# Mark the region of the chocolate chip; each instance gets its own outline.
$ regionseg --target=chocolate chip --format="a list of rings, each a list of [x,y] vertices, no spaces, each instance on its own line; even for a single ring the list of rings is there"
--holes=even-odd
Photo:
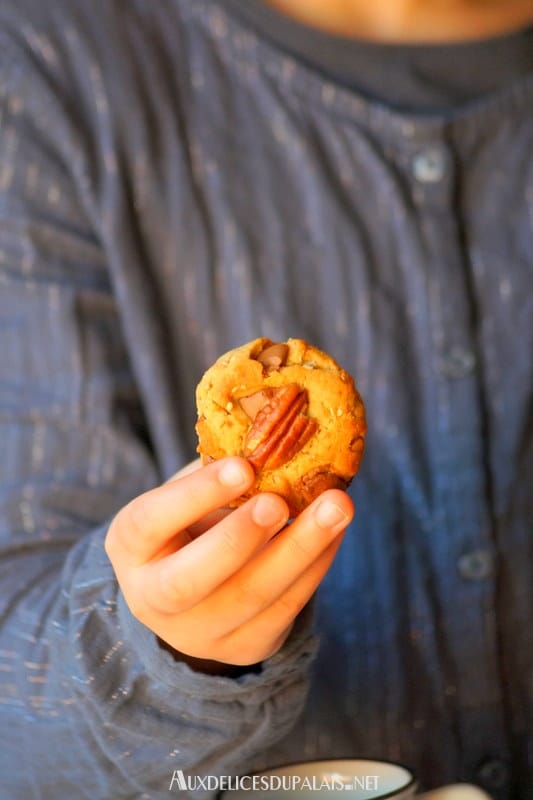
[[[315,468],[306,473],[294,482],[294,490],[299,499],[299,511],[311,503],[313,499],[327,489],[335,488],[345,490],[350,482],[331,471],[330,465],[322,465]]]
[[[257,360],[270,371],[278,369],[285,364],[289,349],[287,344],[281,343],[276,343],[266,348],[257,356]]]
[[[238,402],[243,410],[252,421],[255,420],[258,413],[269,401],[273,395],[273,390],[268,388],[256,392],[251,395],[240,398]]]

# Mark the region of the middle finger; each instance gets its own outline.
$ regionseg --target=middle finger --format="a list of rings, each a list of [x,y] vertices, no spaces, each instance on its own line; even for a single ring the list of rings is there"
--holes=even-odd
[[[266,542],[284,526],[288,518],[288,509],[286,503],[277,494],[261,493],[239,508],[227,515],[209,530],[191,541],[184,547],[164,558],[142,567],[142,584],[150,587],[149,596],[151,607],[165,613],[181,613],[201,602],[242,568]]]
[[[345,492],[338,490],[327,490],[289,526],[277,536],[251,560],[247,563],[210,598],[216,611],[218,634],[223,635],[246,623],[271,605],[289,589],[322,555],[339,537],[353,517],[353,503]]]

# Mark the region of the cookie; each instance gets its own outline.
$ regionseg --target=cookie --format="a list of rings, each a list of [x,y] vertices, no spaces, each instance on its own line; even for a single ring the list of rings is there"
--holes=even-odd
[[[222,355],[203,376],[196,389],[198,449],[204,464],[231,455],[245,456],[255,469],[256,479],[252,490],[237,501],[237,505],[259,491],[275,492],[287,501],[291,516],[295,516],[326,488],[346,488],[357,471],[363,452],[366,428],[364,406],[351,377],[332,357],[300,339],[290,339],[284,343],[275,343],[265,338],[259,338]]]

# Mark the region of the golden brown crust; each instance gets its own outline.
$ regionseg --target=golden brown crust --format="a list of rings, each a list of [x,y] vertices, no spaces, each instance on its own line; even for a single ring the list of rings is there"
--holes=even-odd
[[[199,439],[198,450],[204,463],[229,455],[247,456],[256,470],[256,482],[248,496],[259,491],[274,491],[286,499],[293,517],[327,487],[345,488],[357,471],[363,451],[366,428],[363,404],[352,379],[330,356],[300,339],[290,339],[285,343],[275,343],[261,337],[221,356],[202,378],[196,392],[198,419],[196,427]]]

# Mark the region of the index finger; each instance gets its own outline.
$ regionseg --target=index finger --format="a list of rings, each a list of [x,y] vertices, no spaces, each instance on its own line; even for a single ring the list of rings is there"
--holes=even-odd
[[[138,566],[156,557],[169,541],[188,526],[243,494],[251,485],[254,479],[254,470],[245,459],[230,457],[215,462],[193,472],[164,484],[135,498],[118,513],[111,525],[106,540],[106,550],[111,559],[117,556],[128,559],[130,566]]]

